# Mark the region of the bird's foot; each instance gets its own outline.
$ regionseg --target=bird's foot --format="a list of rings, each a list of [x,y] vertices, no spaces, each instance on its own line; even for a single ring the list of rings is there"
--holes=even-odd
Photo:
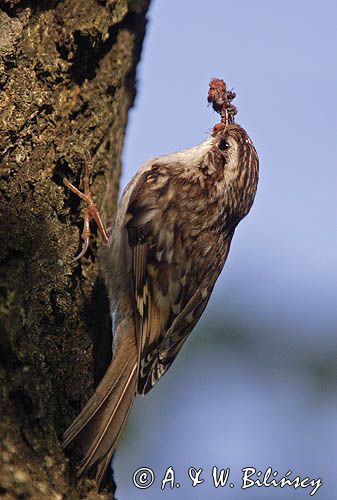
[[[90,234],[90,219],[94,220],[105,243],[107,243],[109,239],[105,228],[99,213],[99,211],[93,198],[90,189],[90,176],[92,169],[92,159],[90,154],[86,152],[85,165],[85,172],[83,181],[84,187],[84,192],[82,192],[65,178],[63,181],[64,185],[80,198],[86,202],[87,206],[84,213],[84,224],[82,234],[81,236],[84,242],[82,250],[75,258],[76,261],[85,255],[89,245]]]

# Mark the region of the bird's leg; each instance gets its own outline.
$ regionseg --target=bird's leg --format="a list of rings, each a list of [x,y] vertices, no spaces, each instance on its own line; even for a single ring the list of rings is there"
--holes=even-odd
[[[84,215],[84,225],[81,237],[84,241],[83,248],[74,260],[78,260],[85,255],[89,245],[90,231],[90,220],[93,219],[96,223],[99,231],[105,243],[107,243],[109,239],[105,228],[100,216],[99,211],[93,198],[90,189],[90,176],[92,168],[92,160],[90,154],[87,152],[85,160],[84,188],[84,192],[82,192],[66,179],[62,180],[65,186],[87,203]]]

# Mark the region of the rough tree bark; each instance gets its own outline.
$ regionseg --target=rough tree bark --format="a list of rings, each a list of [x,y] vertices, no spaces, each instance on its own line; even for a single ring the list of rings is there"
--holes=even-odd
[[[0,495],[7,499],[22,498],[74,499],[79,498],[113,498],[114,484],[108,485],[110,493],[99,496],[94,493],[92,481],[85,480],[78,484],[74,469],[59,446],[62,433],[86,401],[109,362],[111,346],[108,305],[96,258],[100,237],[92,239],[90,252],[79,264],[72,261],[79,249],[82,223],[80,201],[62,185],[62,177],[66,175],[76,185],[80,184],[85,152],[90,151],[94,160],[93,193],[103,210],[103,219],[109,224],[116,203],[121,154],[128,109],[132,105],[135,93],[135,69],[139,58],[145,27],[145,18],[149,0],[48,0],[42,1],[8,0],[0,2],[0,213],[0,416]]]

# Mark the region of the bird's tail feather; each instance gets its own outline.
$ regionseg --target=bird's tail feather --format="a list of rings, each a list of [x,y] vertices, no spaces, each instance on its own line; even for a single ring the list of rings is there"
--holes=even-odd
[[[113,359],[104,377],[91,398],[78,416],[64,434],[63,446],[66,447],[75,440],[83,457],[80,463],[79,474],[84,474],[97,463],[96,479],[99,485],[104,478],[117,442],[136,394],[137,378],[137,352],[133,321],[129,319],[119,324],[116,333],[119,339]],[[123,329],[120,336],[118,329]]]

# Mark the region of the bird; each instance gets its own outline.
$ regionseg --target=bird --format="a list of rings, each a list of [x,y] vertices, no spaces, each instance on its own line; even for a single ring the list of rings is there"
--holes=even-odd
[[[133,402],[137,394],[145,395],[168,370],[205,309],[217,279],[226,261],[237,224],[249,213],[256,194],[259,172],[259,159],[253,143],[245,130],[233,120],[237,110],[232,103],[235,93],[227,90],[225,81],[212,78],[207,99],[221,116],[221,122],[213,127],[212,135],[195,147],[151,159],[142,165],[126,187],[119,203],[114,223],[109,236],[101,230],[106,243],[102,249],[101,262],[110,302],[113,330],[113,355],[111,363],[93,395],[64,434],[63,448],[75,443],[81,454],[78,472],[80,476],[93,471],[97,484],[101,486],[105,478],[120,435]],[[86,251],[89,235],[89,220],[91,216],[102,225],[94,202],[89,192],[88,174],[86,180],[86,193],[81,193],[66,180],[66,185],[84,199],[88,204],[83,235]]]

